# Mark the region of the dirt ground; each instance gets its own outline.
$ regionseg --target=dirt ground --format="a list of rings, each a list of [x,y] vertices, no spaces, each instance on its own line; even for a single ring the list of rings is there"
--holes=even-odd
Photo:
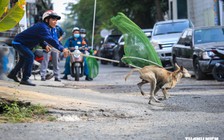
[[[42,140],[66,139],[70,140],[77,139],[129,139],[169,140],[184,140],[188,138],[205,138],[224,139],[223,129],[224,131],[224,82],[218,82],[212,79],[209,80],[197,81],[193,78],[183,79],[175,88],[170,90],[171,98],[160,103],[148,104],[148,96],[142,96],[140,93],[136,83],[140,81],[136,72],[125,83],[124,77],[131,68],[126,68],[114,67],[110,65],[100,65],[100,74],[92,82],[86,81],[82,78],[79,82],[75,82],[71,76],[68,81],[64,80],[60,83],[51,80],[44,82],[39,79],[34,82],[38,85],[35,87],[20,85],[11,81],[0,81],[0,96],[6,98],[16,98],[36,104],[41,104],[49,107],[51,113],[59,119],[54,122],[41,122],[13,124],[8,123],[0,125],[0,139],[19,140],[27,139]],[[143,86],[144,91],[149,92],[149,86]],[[162,93],[160,91],[158,99],[162,97]]]

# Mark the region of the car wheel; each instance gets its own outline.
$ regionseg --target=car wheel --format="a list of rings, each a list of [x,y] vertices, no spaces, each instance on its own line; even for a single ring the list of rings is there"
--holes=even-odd
[[[101,60],[101,64],[107,64],[107,61],[103,60]]]
[[[206,76],[201,70],[198,58],[196,58],[193,63],[194,70],[195,76],[195,77],[197,80],[201,80],[205,79]]]
[[[214,78],[215,79],[220,82],[223,82],[224,80],[224,67],[221,65],[217,66],[214,66],[213,71],[212,69],[212,74]]]
[[[119,61],[120,60],[119,55],[118,53],[114,52],[114,54],[113,59]],[[113,66],[118,66],[119,63],[113,62],[113,64],[112,62]]]
[[[124,63],[120,60],[119,62],[119,66],[122,67],[126,67],[126,64]]]

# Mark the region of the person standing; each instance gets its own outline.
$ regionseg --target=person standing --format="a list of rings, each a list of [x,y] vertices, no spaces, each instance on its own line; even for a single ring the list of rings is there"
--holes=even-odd
[[[34,53],[33,55],[32,49],[39,44],[48,52],[51,50],[51,46],[52,46],[64,53],[64,56],[67,57],[69,53],[68,49],[63,47],[59,42],[59,41],[54,39],[51,34],[51,29],[55,27],[57,23],[57,21],[61,19],[62,18],[53,11],[54,10],[50,10],[46,12],[43,14],[50,15],[42,22],[37,23],[31,27],[18,34],[17,34],[12,42],[13,47],[19,54],[19,58],[20,58],[17,64],[16,65],[8,75],[7,77],[14,80],[15,82],[19,82],[22,84],[31,86],[35,86],[35,84],[30,81],[29,78],[31,75],[34,58]],[[17,77],[17,75],[21,68],[23,68],[23,74],[20,82]]]
[[[59,52],[58,52],[54,50],[53,50],[49,52],[45,52],[47,51],[43,50],[43,56],[44,58],[42,62],[41,63],[41,68],[40,72],[41,76],[41,81],[46,81],[47,70],[49,62],[50,56],[52,59],[53,69],[55,80],[56,81],[61,82],[60,77],[59,60]],[[61,45],[61,41],[65,35],[65,33],[60,26],[56,25],[56,27],[51,29],[51,34],[55,40],[58,40]],[[47,19],[49,15],[44,14],[46,15],[42,17],[42,20],[45,20],[46,17]]]

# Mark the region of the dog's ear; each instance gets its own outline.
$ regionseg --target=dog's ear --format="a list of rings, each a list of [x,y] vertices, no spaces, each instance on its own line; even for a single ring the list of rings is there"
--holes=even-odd
[[[180,68],[177,64],[176,62],[175,65],[176,69],[180,69]]]

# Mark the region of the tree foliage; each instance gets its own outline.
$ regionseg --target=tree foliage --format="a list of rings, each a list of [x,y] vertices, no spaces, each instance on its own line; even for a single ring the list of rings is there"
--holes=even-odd
[[[35,17],[35,23],[39,22],[40,21],[41,21],[42,16],[45,11],[53,9],[53,7],[52,0],[37,0],[36,3],[36,7],[38,12],[36,16]]]
[[[144,28],[152,28],[155,22],[158,21],[163,20],[163,16],[164,14],[167,10],[167,6],[168,0],[113,0],[97,0],[96,17],[96,24],[95,28],[96,32],[95,38],[100,38],[99,35],[101,30],[105,28],[108,29],[114,29],[114,27],[111,22],[110,19],[114,16],[116,16],[118,12],[122,12],[123,13],[129,18],[136,23],[139,27]],[[74,21],[75,26],[78,26],[87,29],[88,36],[90,36],[91,35],[93,19],[94,4],[94,0],[81,0],[76,4],[70,4],[69,3],[68,8],[71,12],[68,16],[73,18],[75,22]]]
[[[8,9],[9,0],[0,0],[0,32],[3,32],[12,28],[21,20],[24,14],[23,6],[25,5],[25,0],[20,0],[10,9]]]

